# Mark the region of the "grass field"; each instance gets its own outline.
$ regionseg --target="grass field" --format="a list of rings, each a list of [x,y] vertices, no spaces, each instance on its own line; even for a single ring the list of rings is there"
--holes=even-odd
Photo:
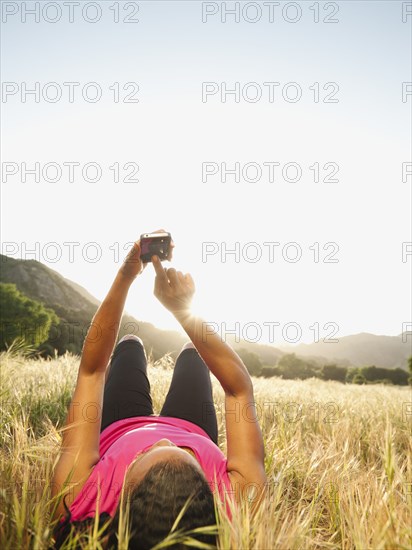
[[[296,381],[273,379],[254,379],[256,403],[266,446],[266,467],[269,483],[266,502],[252,522],[247,509],[235,516],[231,525],[222,523],[220,539],[220,548],[297,550],[322,549],[410,549],[412,545],[412,440],[411,436],[412,400],[410,388],[378,385],[360,386],[314,380]],[[29,359],[17,353],[2,353],[1,360],[0,454],[0,549],[47,548],[52,538],[49,510],[49,484],[60,441],[59,433],[76,379],[79,357],[70,355],[46,361]],[[165,359],[149,367],[155,413],[159,411],[172,373],[170,361]],[[219,423],[221,449],[225,451],[223,393],[214,379],[215,397]],[[98,537],[95,533],[84,548],[99,548]]]

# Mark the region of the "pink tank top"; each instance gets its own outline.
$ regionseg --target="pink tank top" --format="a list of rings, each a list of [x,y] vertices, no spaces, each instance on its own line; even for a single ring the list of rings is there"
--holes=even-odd
[[[217,493],[222,500],[230,498],[232,492],[227,470],[227,459],[221,451],[204,430],[195,424],[188,421],[171,417],[143,416],[125,419],[112,423],[101,433],[99,450],[100,454],[100,459],[93,469],[88,479],[74,500],[70,507],[72,522],[95,516],[97,506],[100,514],[106,511],[111,517],[115,514],[128,465],[132,462],[139,451],[143,451],[162,438],[167,438],[178,446],[191,448],[204,472],[206,478],[212,491]]]

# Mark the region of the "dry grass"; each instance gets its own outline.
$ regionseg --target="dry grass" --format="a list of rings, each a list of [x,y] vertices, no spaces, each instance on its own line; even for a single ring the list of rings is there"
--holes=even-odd
[[[221,522],[220,548],[289,549],[410,549],[412,545],[412,483],[411,388],[384,386],[357,386],[316,380],[292,381],[277,379],[254,379],[255,395],[266,447],[266,465],[269,481],[267,499],[252,522],[247,508],[235,516],[231,524]],[[75,382],[79,358],[69,354],[49,361],[28,359],[18,352],[1,355],[0,458],[0,548],[5,549],[47,548],[51,539],[49,508],[49,484],[60,441],[59,433]],[[149,368],[155,412],[159,411],[171,377],[171,367],[166,359]],[[214,379],[220,435],[220,447],[225,451],[223,393]],[[99,548],[98,532],[91,535],[85,547]]]

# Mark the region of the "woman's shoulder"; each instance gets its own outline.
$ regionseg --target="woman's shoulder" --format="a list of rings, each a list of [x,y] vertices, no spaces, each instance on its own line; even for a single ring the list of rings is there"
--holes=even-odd
[[[72,503],[76,500],[78,496],[82,491],[85,486],[89,481],[92,474],[96,466],[96,464],[90,468],[84,470],[81,476],[79,481],[74,484],[69,484],[69,491],[63,496],[59,496],[59,501],[54,511],[53,512],[53,516],[56,520],[58,517],[60,521],[66,516]],[[82,473],[78,470],[79,475]]]
[[[266,492],[268,481],[266,474],[264,471],[254,471],[246,478],[238,472],[234,471],[228,471],[227,473],[231,488],[231,493],[237,503],[244,501],[250,503],[260,500],[261,496]]]

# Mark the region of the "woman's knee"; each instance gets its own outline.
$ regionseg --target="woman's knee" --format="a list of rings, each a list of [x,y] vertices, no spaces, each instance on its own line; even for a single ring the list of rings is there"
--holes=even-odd
[[[139,342],[143,347],[144,345],[142,339],[136,335],[132,334],[126,334],[119,340],[118,344],[119,344],[124,341],[129,340],[133,340]]]
[[[180,352],[181,354],[184,350],[189,349],[196,349],[194,345],[190,340],[189,342],[185,343],[181,349]]]

